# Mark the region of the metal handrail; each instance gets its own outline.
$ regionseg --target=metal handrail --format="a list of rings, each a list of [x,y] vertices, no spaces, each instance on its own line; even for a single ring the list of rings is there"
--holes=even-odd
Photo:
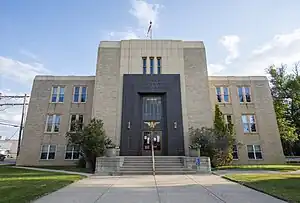
[[[155,156],[154,152],[153,139],[153,132],[151,132],[151,147],[152,161],[152,168],[153,174],[155,177]]]

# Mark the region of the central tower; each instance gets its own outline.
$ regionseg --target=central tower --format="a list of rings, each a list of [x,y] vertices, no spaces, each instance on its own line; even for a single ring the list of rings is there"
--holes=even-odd
[[[178,40],[123,40],[125,41],[107,42],[101,42],[99,46],[93,103],[93,117],[99,118],[103,120],[105,129],[108,136],[118,145],[120,145],[121,155],[149,155],[149,128],[146,123],[151,120],[157,122],[154,133],[156,152],[157,155],[174,156],[187,154],[188,150],[189,140],[188,131],[189,127],[212,126],[212,111],[209,94],[208,81],[206,63],[205,50],[202,42],[185,42]]]

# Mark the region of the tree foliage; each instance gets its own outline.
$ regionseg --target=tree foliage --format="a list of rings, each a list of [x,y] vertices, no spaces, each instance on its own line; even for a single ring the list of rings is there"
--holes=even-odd
[[[299,155],[300,151],[299,145],[300,123],[300,77],[298,73],[298,64],[295,64],[294,69],[292,73],[288,73],[286,64],[279,67],[271,66],[266,70],[270,77],[271,93],[272,94],[274,107],[277,119],[278,128],[279,130],[283,148],[285,155]]]
[[[214,124],[213,128],[201,127],[203,128],[190,128],[190,133],[189,131],[191,137],[192,147],[200,146],[201,155],[211,157],[211,162],[214,167],[216,166],[231,165],[233,157],[232,156],[232,150],[234,141],[233,134],[233,124],[226,125],[224,119],[222,112],[220,110],[218,104],[215,107],[215,113]]]
[[[66,136],[68,140],[69,144],[79,146],[80,150],[80,154],[85,160],[89,168],[93,170],[95,169],[96,157],[101,156],[103,156],[106,148],[106,146],[111,145],[112,141],[106,136],[102,120],[94,119],[92,119],[90,123],[87,125],[83,127],[78,123],[73,123],[74,127],[74,132],[68,132]]]

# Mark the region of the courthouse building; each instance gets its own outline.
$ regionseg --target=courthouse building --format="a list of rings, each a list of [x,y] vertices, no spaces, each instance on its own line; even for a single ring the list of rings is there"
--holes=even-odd
[[[156,121],[154,136],[155,154],[161,156],[189,156],[189,127],[209,127],[213,125],[214,108],[217,103],[224,115],[225,121],[234,125],[236,139],[238,144],[234,146],[234,162],[238,164],[267,164],[284,163],[284,158],[268,81],[265,76],[208,76],[205,47],[202,41],[160,40],[123,40],[121,41],[103,41],[99,44],[96,71],[95,76],[52,76],[44,75],[35,77],[19,156],[17,161],[17,165],[62,165],[73,164],[78,159],[79,155],[76,148],[67,145],[65,134],[73,129],[71,122],[77,120],[86,125],[92,118],[98,118],[103,120],[106,133],[120,148],[120,156],[150,156],[150,133],[147,121]]]

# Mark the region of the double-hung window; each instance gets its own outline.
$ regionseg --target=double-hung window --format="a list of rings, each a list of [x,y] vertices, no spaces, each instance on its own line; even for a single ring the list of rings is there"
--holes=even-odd
[[[238,160],[238,152],[237,145],[233,145],[232,153],[233,159],[234,160]]]
[[[49,114],[48,116],[47,114],[46,125],[46,130],[44,131],[49,132],[59,132],[60,124],[61,116],[57,114]]]
[[[224,116],[224,120],[225,124],[227,127],[228,130],[231,126],[232,128],[233,123],[232,122],[232,115],[226,114]]]
[[[244,133],[255,133],[257,132],[256,121],[255,115],[242,115],[242,121],[243,125]]]
[[[70,160],[75,160],[79,159],[79,146],[75,145],[68,145],[66,146],[65,159]]]
[[[229,88],[227,87],[216,87],[216,98],[218,103],[228,103],[229,101]]]
[[[262,153],[260,145],[247,145],[248,157],[250,159],[262,159]]]
[[[73,92],[73,102],[76,103],[85,103],[87,100],[87,87],[85,86],[75,86]]]
[[[54,103],[63,103],[64,101],[64,87],[62,86],[54,86],[52,87],[51,96],[51,102]]]
[[[83,115],[79,114],[73,114],[72,116],[71,114],[70,123],[70,129],[69,127],[70,132],[72,132],[76,131],[76,125],[80,125],[77,127],[80,129],[82,129],[84,124],[84,119]]]
[[[250,103],[252,100],[251,96],[251,92],[250,87],[238,87],[238,94],[240,103]]]
[[[56,147],[56,145],[42,145],[41,150],[40,159],[45,160],[51,160],[55,159]]]

